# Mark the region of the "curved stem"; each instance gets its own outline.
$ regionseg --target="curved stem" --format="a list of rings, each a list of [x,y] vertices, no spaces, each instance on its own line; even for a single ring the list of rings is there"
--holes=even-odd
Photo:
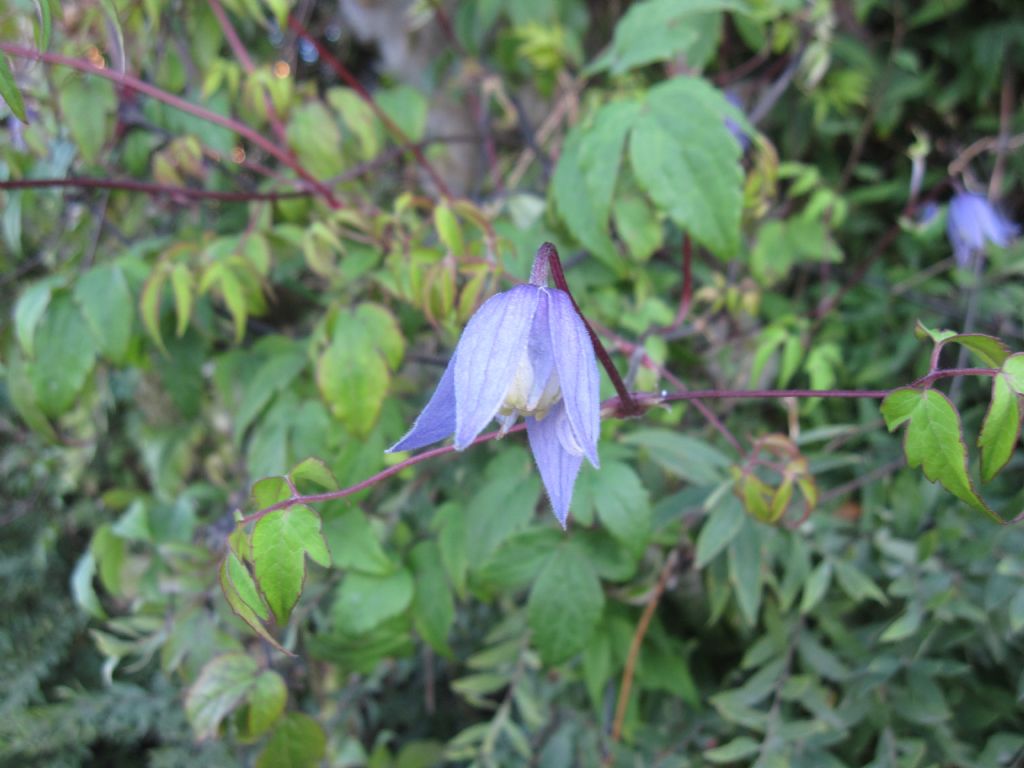
[[[602,402],[602,414],[610,418],[632,417],[651,407],[677,401],[716,399],[768,399],[821,397],[828,398],[860,398],[881,399],[895,390],[828,390],[793,389],[789,390],[710,390],[667,393],[627,392],[628,401],[618,396]],[[340,499],[371,487],[379,482],[423,461],[454,452],[456,447],[449,445],[425,451],[377,473],[358,483],[338,490],[315,494],[293,494],[288,498],[242,517],[240,524],[252,523],[273,512],[299,505]],[[966,375],[995,376],[1000,372],[995,369],[968,368],[935,371],[915,381],[911,386],[918,387],[925,386],[938,379]],[[526,424],[520,423],[506,432],[495,431],[479,436],[470,445],[475,445],[500,438],[504,435],[523,431]]]
[[[268,201],[309,196],[313,192],[306,190],[300,190],[277,192],[231,192],[210,190],[140,181],[131,179],[106,179],[82,177],[54,178],[0,181],[0,189],[19,189],[65,187],[90,188],[136,191],[153,195],[163,195],[193,199],[208,199],[226,201]]]

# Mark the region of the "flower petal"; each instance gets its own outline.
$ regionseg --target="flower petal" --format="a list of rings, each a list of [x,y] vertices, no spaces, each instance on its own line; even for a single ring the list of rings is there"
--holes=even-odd
[[[458,450],[465,449],[494,417],[505,398],[521,359],[526,354],[529,334],[541,290],[532,285],[521,285],[509,291],[497,294],[484,303],[469,321],[456,349],[454,370],[455,412],[455,445]]]
[[[456,404],[454,382],[455,357],[453,356],[445,370],[437,388],[410,430],[399,442],[387,449],[388,453],[417,449],[438,441],[452,434],[455,428]]]
[[[527,409],[533,411],[545,396],[553,397],[557,391],[557,380],[551,381],[555,366],[554,354],[552,348],[549,322],[548,301],[539,300],[531,329],[528,344],[529,361],[532,374],[532,385],[527,397]]]
[[[599,466],[597,448],[600,426],[599,376],[592,343],[583,322],[577,314],[568,295],[559,289],[544,290],[548,298],[549,320],[552,344],[565,410],[576,444],[580,446],[589,461],[595,468]]]
[[[562,527],[566,528],[569,511],[575,482],[582,463],[582,455],[573,455],[566,451],[558,437],[559,421],[568,418],[561,403],[551,410],[545,418],[538,420],[532,417],[526,417],[526,423],[529,443],[555,515]]]

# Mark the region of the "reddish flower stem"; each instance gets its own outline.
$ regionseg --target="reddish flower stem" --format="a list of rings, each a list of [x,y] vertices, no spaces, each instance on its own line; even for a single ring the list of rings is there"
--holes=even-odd
[[[304,180],[335,210],[342,207],[331,191],[312,175],[287,151],[255,130],[233,118],[222,115],[188,101],[131,75],[97,67],[88,61],[7,43],[0,43],[0,50],[12,56],[40,61],[48,64],[68,67],[88,74],[106,79],[124,88],[135,91],[155,99],[174,108],[230,130],[249,141],[291,169]]]
[[[882,399],[895,390],[826,390],[793,389],[789,390],[712,390],[666,393],[629,393],[629,405],[619,396],[602,402],[602,413],[609,417],[618,418],[633,416],[651,407],[677,401],[713,399],[768,399],[821,397],[850,399],[859,398]],[[450,445],[424,451],[351,486],[334,491],[305,495],[297,494],[241,518],[241,524],[254,523],[270,513],[298,505],[336,500],[369,488],[409,467],[430,459],[455,452],[454,446]],[[911,386],[924,387],[939,379],[967,375],[985,376],[998,376],[999,370],[982,368],[967,368],[935,371],[915,381]],[[502,437],[502,432],[494,431],[478,437],[471,445],[487,442]],[[523,431],[526,424],[520,423],[507,432],[512,433]]]
[[[623,416],[638,415],[643,409],[637,406],[605,347],[580,309],[568,285],[557,249],[553,244],[547,242],[542,244],[538,250],[538,256],[543,255],[550,267],[552,277],[557,287],[568,295],[573,307],[585,326],[592,343],[596,355],[605,369],[616,391],[623,410],[619,412]]]

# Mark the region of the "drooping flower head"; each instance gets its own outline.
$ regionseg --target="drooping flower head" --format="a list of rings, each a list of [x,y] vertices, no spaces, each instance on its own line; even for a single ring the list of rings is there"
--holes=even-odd
[[[540,248],[528,283],[497,294],[485,302],[470,319],[437,388],[408,434],[387,451],[415,450],[454,434],[455,449],[466,449],[492,420],[497,420],[504,434],[521,415],[525,419],[529,443],[557,519],[565,527],[575,481],[584,457],[595,467],[599,466],[597,447],[600,424],[599,378],[594,351],[586,329],[568,294],[548,285],[547,245]]]
[[[987,241],[1001,247],[1006,247],[1019,231],[1018,227],[1003,215],[984,197],[975,193],[960,192],[953,197],[949,205],[947,232],[958,265],[967,266],[973,258],[983,252]]]

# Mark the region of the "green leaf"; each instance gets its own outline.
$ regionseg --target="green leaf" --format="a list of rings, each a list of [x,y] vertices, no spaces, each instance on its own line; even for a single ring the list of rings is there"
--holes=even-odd
[[[272,670],[266,670],[257,677],[248,696],[248,705],[246,713],[246,737],[253,738],[260,736],[267,732],[280,717],[284,711],[287,700],[287,687],[280,674]]]
[[[1001,367],[1010,354],[1009,349],[1005,343],[996,337],[980,334],[956,334],[944,339],[943,343],[956,343],[965,347],[978,357],[985,365],[995,368]]]
[[[649,454],[649,458],[669,473],[698,486],[710,486],[719,484],[726,476],[724,470],[733,463],[727,456],[704,440],[680,434],[675,431],[665,429],[643,428],[633,432],[623,438],[623,442],[641,447]]]
[[[848,596],[856,602],[860,602],[866,599],[874,600],[882,605],[888,605],[888,599],[879,587],[865,574],[852,563],[838,558],[835,562],[835,572],[839,585]]]
[[[326,750],[326,736],[321,726],[310,716],[300,713],[289,713],[277,726],[256,761],[256,768],[317,768]]]
[[[976,493],[967,468],[967,448],[963,438],[959,414],[946,396],[934,389],[922,390],[903,388],[891,392],[883,401],[881,411],[889,430],[893,431],[905,422],[909,422],[904,438],[904,450],[910,468],[922,467],[925,475],[932,482],[938,481],[949,491],[975,509],[983,512],[999,523],[1003,522]]]
[[[464,251],[464,243],[461,228],[457,218],[449,206],[441,203],[434,208],[434,226],[441,242],[450,253],[457,257],[462,255]]]
[[[134,301],[126,278],[120,267],[108,263],[89,270],[79,278],[74,287],[74,298],[95,340],[98,351],[114,364],[125,364],[130,351],[133,333]]]
[[[604,596],[599,579],[588,561],[576,546],[566,545],[553,552],[532,587],[527,606],[527,619],[532,632],[532,641],[545,663],[551,665],[567,660],[586,646],[603,612]]]
[[[729,546],[729,579],[735,591],[736,599],[746,623],[750,626],[756,626],[762,597],[761,546],[759,532],[754,522],[747,520]]]
[[[540,492],[540,484],[530,460],[521,448],[508,446],[487,465],[484,487],[471,498],[467,506],[465,527],[466,556],[470,565],[484,563],[501,543],[518,531],[526,527],[533,515]]]
[[[451,657],[452,651],[448,644],[448,636],[455,621],[455,602],[443,566],[439,547],[435,541],[424,541],[417,544],[409,555],[415,581],[415,592],[413,600],[413,617],[416,630],[428,645],[440,654]]]
[[[754,756],[760,751],[760,743],[747,736],[740,736],[722,745],[704,752],[703,756],[712,763],[718,764],[744,762],[746,758]]]
[[[171,271],[171,282],[177,321],[175,333],[179,337],[183,336],[188,327],[191,317],[194,300],[194,282],[193,277],[187,266],[182,263],[176,263]]]
[[[275,347],[273,351],[243,383],[243,393],[234,414],[234,426],[236,440],[240,441],[246,431],[275,395],[285,391],[307,366],[309,358],[301,346],[289,340],[280,339],[284,344],[280,347]]]
[[[67,120],[67,128],[78,147],[83,159],[88,163],[95,162],[108,137],[108,116],[116,107],[117,101],[112,85],[104,79],[77,75],[71,75],[58,89],[61,109],[64,115],[73,115],[74,119]]]
[[[216,657],[205,666],[185,696],[185,712],[199,740],[213,738],[217,733],[221,721],[239,706],[255,685],[256,679],[260,672],[257,662],[246,653],[228,653]]]
[[[160,349],[166,354],[166,348],[162,338],[160,326],[160,314],[164,284],[168,273],[160,266],[156,266],[146,280],[140,297],[139,310],[142,318],[143,324],[150,336]]]
[[[28,121],[22,96],[15,82],[13,74],[6,56],[3,52],[0,52],[0,94],[18,120],[27,125]]]
[[[743,178],[740,162],[741,149],[723,123],[729,107],[723,95],[705,81],[691,77],[677,77],[649,89],[642,113],[636,120],[629,144],[630,161],[639,183],[677,225],[721,258],[729,258],[738,252]]]
[[[808,578],[804,586],[800,607],[800,613],[809,614],[825,595],[831,583],[833,572],[833,566],[831,560],[824,560],[815,567]]]
[[[30,375],[38,404],[43,413],[50,417],[56,417],[70,409],[87,382],[95,363],[95,345],[86,323],[71,297],[66,293],[55,294],[35,333],[35,359],[31,362]]]
[[[746,519],[740,501],[733,494],[726,494],[711,510],[697,537],[695,567],[701,569],[707,566],[736,536],[743,526]]]
[[[303,481],[308,481],[326,491],[333,491],[339,488],[338,483],[332,472],[322,460],[314,457],[308,457],[291,469],[289,475],[293,483],[297,486]]]
[[[336,118],[320,101],[310,101],[293,109],[287,128],[287,136],[289,145],[296,154],[301,164],[311,172],[317,179],[324,180],[341,174],[345,171],[346,161],[341,151],[342,141]]]
[[[365,436],[376,423],[390,383],[390,371],[398,367],[404,352],[404,339],[392,315],[380,305],[362,304],[353,312],[339,314],[335,321],[331,342],[319,358],[316,377],[322,396],[338,419],[357,436]]]
[[[300,505],[270,513],[256,522],[251,537],[252,559],[255,578],[260,589],[279,624],[284,625],[301,592],[305,577],[306,557],[325,567],[330,566],[330,556],[321,532],[320,516],[308,507]]]
[[[982,425],[978,440],[980,452],[981,478],[985,482],[992,480],[1010,459],[1021,431],[1021,413],[1019,397],[1013,390],[1008,377],[1002,372],[993,378],[991,401]]]
[[[604,263],[615,271],[621,271],[622,267],[615,247],[608,233],[608,211],[600,207],[600,200],[590,195],[580,155],[581,132],[571,131],[566,137],[552,178],[551,191],[553,201],[560,217],[574,238]]]
[[[762,285],[771,285],[789,276],[794,266],[807,263],[838,262],[842,260],[842,253],[831,238],[828,228],[822,219],[796,216],[784,220],[772,219],[764,222],[758,230],[755,244],[750,257],[751,273]]]
[[[56,279],[51,277],[40,280],[29,285],[19,296],[15,305],[13,314],[15,333],[21,348],[29,358],[34,357],[34,342],[36,329],[42,319],[51,300],[56,283]]]
[[[1002,365],[1002,374],[1006,377],[1011,389],[1019,395],[1024,395],[1024,353],[1016,353],[1008,358]]]
[[[530,528],[515,535],[502,543],[486,562],[474,572],[475,580],[487,587],[499,590],[514,590],[522,588],[534,581],[549,557],[558,547],[563,537],[557,532],[548,526]]]
[[[648,494],[636,472],[629,465],[619,462],[605,462],[598,473],[594,502],[600,520],[613,536],[635,554],[641,552],[648,541],[651,525],[651,511]]]
[[[52,15],[51,0],[35,0],[35,3],[39,18],[39,23],[36,27],[34,36],[37,48],[42,51],[46,51],[49,47],[52,31]]]
[[[719,11],[751,12],[749,4],[740,0],[647,0],[632,4],[616,25],[611,46],[585,70],[589,75],[608,69],[615,75],[652,63],[682,56],[692,66],[701,64],[685,54],[692,48],[696,48],[701,41],[696,17]]]
[[[346,125],[356,136],[360,145],[360,155],[363,160],[368,160],[377,155],[381,147],[380,122],[370,106],[353,89],[338,87],[328,89],[326,96],[327,101]]]
[[[374,95],[377,104],[383,111],[399,128],[407,139],[414,142],[422,141],[425,132],[428,108],[426,97],[419,91],[411,87],[403,85],[376,91]]]
[[[258,592],[255,582],[245,566],[233,552],[229,552],[220,566],[219,577],[220,585],[227,601],[233,612],[258,635],[278,650],[287,655],[293,655],[278,642],[263,625],[262,620],[269,618],[269,613],[263,598]]]
[[[21,351],[12,343],[5,357],[6,369],[5,385],[12,404],[20,417],[33,431],[55,442],[57,437],[52,426],[38,404],[30,373],[30,363],[25,360]]]
[[[409,570],[401,569],[381,576],[350,571],[342,581],[331,609],[332,623],[336,630],[352,634],[361,634],[371,631],[388,619],[404,612],[410,605],[414,596],[414,582]]]
[[[395,570],[395,565],[385,553],[365,514],[358,507],[348,507],[339,514],[327,518],[324,523],[324,534],[331,552],[334,567],[342,569],[351,569],[373,575],[385,575]]]
[[[664,243],[664,227],[649,202],[638,195],[621,195],[614,201],[613,218],[618,235],[625,243],[634,259],[645,263]]]

